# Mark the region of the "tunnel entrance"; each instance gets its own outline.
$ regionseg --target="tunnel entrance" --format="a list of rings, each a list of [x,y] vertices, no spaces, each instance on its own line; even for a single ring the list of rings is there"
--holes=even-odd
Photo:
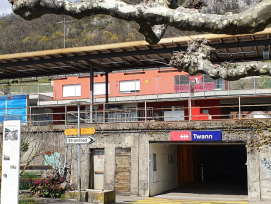
[[[150,169],[150,190],[150,196],[162,194],[176,194],[180,193],[187,194],[197,194],[244,195],[248,195],[247,182],[247,155],[245,145],[211,144],[213,145],[203,144],[199,145],[193,144],[186,145],[176,144],[151,144],[150,152],[155,158],[151,158],[152,166]],[[153,165],[155,168],[153,172]]]

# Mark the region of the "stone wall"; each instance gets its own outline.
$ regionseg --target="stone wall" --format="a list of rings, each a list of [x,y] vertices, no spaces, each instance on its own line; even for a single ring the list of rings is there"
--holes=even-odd
[[[248,148],[248,178],[249,200],[271,200],[270,196],[271,186],[271,160],[270,145],[271,141],[270,128],[271,121],[267,120],[259,120],[243,121],[234,120],[230,121],[209,121],[160,123],[153,122],[143,123],[128,123],[106,124],[82,124],[81,127],[93,127],[97,130],[93,136],[97,141],[90,145],[82,145],[82,160],[81,167],[82,189],[88,189],[90,176],[90,150],[97,148],[103,148],[105,156],[104,185],[104,189],[109,190],[114,190],[115,180],[115,148],[131,148],[131,188],[130,186],[131,195],[149,196],[149,174],[148,170],[149,166],[149,142],[155,142],[170,141],[170,131],[193,130],[221,130],[223,139],[222,143],[238,143],[247,144]],[[63,132],[65,128],[74,128],[77,126],[71,126],[67,127],[61,126],[41,126],[41,127],[32,127],[31,134],[35,135],[35,132],[45,132],[43,139],[47,141],[49,147],[55,151],[60,152],[63,158],[65,151],[65,139]],[[72,155],[75,160],[72,166],[72,182],[77,183],[77,145],[72,147]],[[39,164],[44,163],[41,157],[34,162]],[[24,134],[29,134],[29,130],[23,128]],[[68,159],[71,157],[68,154]]]

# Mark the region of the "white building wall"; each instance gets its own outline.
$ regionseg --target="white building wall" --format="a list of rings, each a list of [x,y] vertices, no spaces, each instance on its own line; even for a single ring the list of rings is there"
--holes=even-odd
[[[152,196],[177,187],[178,183],[177,170],[177,161],[176,163],[177,157],[176,159],[177,153],[177,146],[175,145],[159,144],[152,144],[154,143],[150,144],[150,152],[149,159],[150,157],[149,168],[149,192],[150,196]],[[153,154],[156,154],[156,171],[154,171],[154,167]]]

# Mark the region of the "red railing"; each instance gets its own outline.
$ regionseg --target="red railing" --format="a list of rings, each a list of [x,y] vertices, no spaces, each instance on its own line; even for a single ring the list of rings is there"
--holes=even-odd
[[[205,82],[207,83],[202,83],[194,84],[194,90],[195,92],[208,91],[213,91],[215,86],[214,87],[214,82]]]
[[[189,84],[182,84],[180,85],[175,85],[174,87],[175,93],[179,93],[180,92],[185,93],[186,92],[190,92],[190,89]]]
[[[205,82],[207,83],[202,83],[194,84],[194,90],[195,92],[208,91],[213,91],[215,87],[215,86],[214,82]],[[182,84],[180,85],[175,85],[174,88],[175,93],[180,93],[180,92],[184,93],[186,92],[190,92],[190,89],[189,84]]]

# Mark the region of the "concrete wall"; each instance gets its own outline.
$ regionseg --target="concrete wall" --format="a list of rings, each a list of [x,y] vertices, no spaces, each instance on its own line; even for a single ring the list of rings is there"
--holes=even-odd
[[[177,149],[176,145],[159,144],[153,143],[150,145],[149,162],[150,160],[149,167],[149,195],[152,196],[156,195],[163,192],[177,187],[178,180],[177,175],[177,166],[176,162],[177,154]],[[157,169],[158,170],[154,171],[154,162],[153,157],[154,153],[156,156],[156,165]],[[170,159],[168,158],[171,157]]]
[[[82,124],[82,127],[93,127],[97,130],[93,136],[97,141],[91,145],[81,145],[82,160],[81,165],[82,189],[89,188],[90,162],[90,149],[97,148],[103,148],[105,152],[105,166],[104,189],[113,190],[115,183],[115,148],[131,148],[131,195],[149,196],[149,186],[153,185],[157,187],[157,192],[165,189],[160,189],[160,183],[169,187],[174,187],[174,183],[164,184],[165,177],[159,180],[158,184],[153,183],[149,183],[149,157],[150,153],[149,151],[150,143],[170,141],[170,131],[198,130],[205,130],[210,129],[221,130],[223,140],[217,143],[247,143],[247,147],[251,146],[251,139],[255,141],[259,138],[264,142],[260,151],[256,151],[259,143],[255,143],[254,151],[249,150],[248,157],[248,194],[249,200],[271,200],[270,191],[271,193],[271,154],[270,141],[271,135],[269,131],[271,124],[271,120],[247,120],[243,121],[234,120],[230,121],[205,121],[183,122],[171,122],[125,123],[99,124]],[[74,128],[75,126],[56,126],[23,127],[23,134],[39,138],[45,142],[47,150],[59,152],[63,157],[65,152],[65,138],[63,135],[64,128]],[[72,156],[74,160],[72,167],[72,182],[77,183],[77,146],[72,146]],[[152,152],[170,152],[170,149],[153,148]],[[34,160],[35,164],[43,164],[43,160],[41,157]],[[173,166],[169,169],[169,173],[173,172]],[[0,134],[2,131],[2,127],[0,127]],[[160,144],[155,144],[158,148]],[[169,180],[173,180],[172,176]],[[174,148],[170,148],[174,151]]]

